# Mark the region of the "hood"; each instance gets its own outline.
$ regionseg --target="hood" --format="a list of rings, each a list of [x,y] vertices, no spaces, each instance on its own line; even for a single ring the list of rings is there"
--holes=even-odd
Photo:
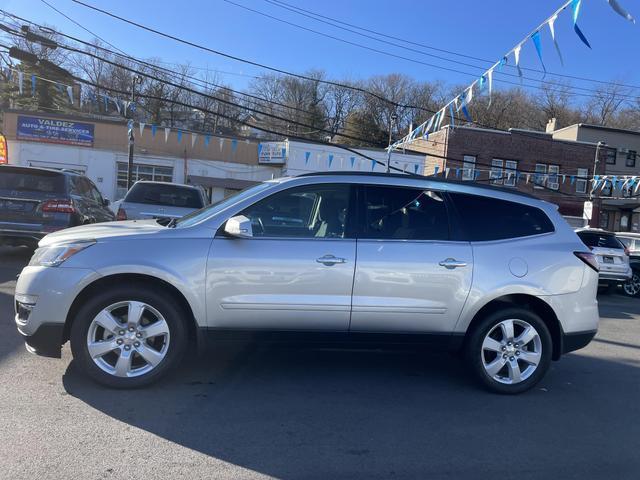
[[[152,234],[167,228],[159,224],[154,220],[132,220],[130,221],[118,221],[86,225],[65,229],[46,235],[39,243],[39,247],[48,246],[53,244],[87,240],[98,240],[126,236]]]

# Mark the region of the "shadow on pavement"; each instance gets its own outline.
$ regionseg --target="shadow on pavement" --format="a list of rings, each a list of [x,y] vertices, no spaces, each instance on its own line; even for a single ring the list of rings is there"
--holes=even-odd
[[[103,388],[82,377],[71,363],[62,380],[67,392],[105,414],[194,451],[280,479],[315,478],[478,478],[498,475],[507,478],[536,478],[553,471],[555,478],[631,478],[640,466],[637,445],[640,426],[640,366],[573,354],[554,364],[546,379],[530,393],[513,397],[494,395],[479,389],[466,374],[463,363],[449,355],[423,355],[407,353],[295,350],[249,347],[220,350],[199,359],[192,359],[168,380],[144,390],[116,391]]]

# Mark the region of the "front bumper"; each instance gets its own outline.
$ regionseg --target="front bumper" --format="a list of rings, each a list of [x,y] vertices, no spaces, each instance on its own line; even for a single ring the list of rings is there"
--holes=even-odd
[[[61,347],[63,342],[64,324],[57,324],[50,323],[46,324],[42,324],[33,334],[29,335],[25,334],[18,325],[18,331],[22,336],[25,342],[26,347],[29,352],[42,356],[56,358],[61,358]]]

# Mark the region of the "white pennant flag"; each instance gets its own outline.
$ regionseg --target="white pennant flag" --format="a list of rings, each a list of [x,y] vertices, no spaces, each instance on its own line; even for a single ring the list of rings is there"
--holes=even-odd
[[[515,64],[517,68],[519,76],[522,77],[522,71],[519,65],[520,61],[520,54],[522,46],[522,44],[518,44],[513,51],[514,52]]]
[[[144,130],[146,123],[142,122],[139,122],[139,125],[140,137],[144,136],[143,135]]]
[[[468,88],[466,97],[464,103],[468,105],[472,101],[473,97],[473,84]]]
[[[407,172],[406,171],[408,167],[408,163],[404,163],[403,166],[403,172]]]
[[[615,12],[633,23],[635,23],[635,19],[621,6],[617,0],[607,0],[609,4]]]
[[[224,138],[219,138],[219,148],[221,152],[223,150],[224,142]]]
[[[527,173],[526,176],[526,181],[527,185],[529,183],[531,174],[529,173]]]
[[[114,101],[116,107],[119,114],[121,113],[121,108],[118,100],[116,99],[112,100]]]
[[[558,44],[556,40],[555,33],[555,22],[559,16],[556,14],[549,20],[548,24],[553,43],[557,53],[558,54],[561,65],[564,66],[564,63],[562,55]]]
[[[171,129],[167,127],[166,126],[164,130],[165,136],[165,144],[168,140],[168,139],[170,132]]]
[[[192,148],[193,148],[196,142],[197,138],[197,133],[191,133],[191,144]]]
[[[74,103],[73,92],[73,90],[71,86],[67,86],[66,88],[67,92],[70,102],[73,106]]]
[[[637,181],[634,191],[635,194],[637,192],[639,187],[640,187],[640,181]],[[634,177],[634,180],[637,180],[637,177]]]
[[[449,178],[448,177],[450,171],[450,168],[448,167],[446,168],[445,169],[445,178]]]
[[[487,73],[488,84],[489,96],[489,105],[491,105],[492,99],[492,94],[493,74],[493,66]]]
[[[23,84],[24,74],[22,71],[18,71],[18,80],[19,92],[21,96],[23,93]]]

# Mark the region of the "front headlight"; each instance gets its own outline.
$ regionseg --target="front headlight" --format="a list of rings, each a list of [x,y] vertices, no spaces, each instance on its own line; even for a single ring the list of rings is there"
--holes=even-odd
[[[81,251],[96,243],[95,241],[80,241],[78,242],[68,243],[43,247],[37,249],[29,262],[29,266],[41,266],[54,267],[59,265],[72,256]]]

